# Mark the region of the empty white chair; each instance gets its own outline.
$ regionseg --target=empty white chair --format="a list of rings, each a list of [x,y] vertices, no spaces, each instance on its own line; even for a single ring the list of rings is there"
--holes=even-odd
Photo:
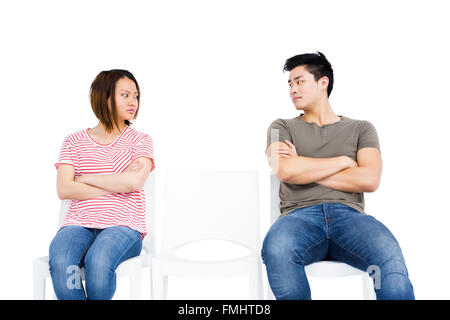
[[[250,299],[263,299],[262,282],[262,262],[260,258],[260,223],[259,200],[259,183],[257,171],[245,172],[203,172],[171,172],[167,173],[165,186],[164,211],[161,254],[154,257],[152,261],[153,283],[153,290],[155,299],[167,299],[167,276],[177,276],[195,278],[223,278],[238,275],[247,275],[249,279]],[[206,240],[215,240],[228,241],[248,249],[248,254],[237,258],[205,261],[197,259],[180,258],[176,255],[176,251],[190,244]]]
[[[116,277],[128,277],[130,280],[130,298],[135,300],[141,298],[141,280],[142,268],[151,268],[151,258],[155,251],[155,238],[153,225],[155,225],[154,217],[155,181],[154,173],[150,173],[143,188],[146,196],[146,221],[148,233],[144,239],[142,246],[142,251],[140,256],[136,256],[121,263],[116,270]],[[46,279],[50,277],[49,266],[49,256],[37,258],[33,262],[34,284],[33,295],[34,299],[45,299],[45,291]],[[67,212],[68,212],[71,200],[62,200],[60,210],[58,227],[61,225]],[[84,268],[81,268],[81,277],[84,282]],[[151,274],[150,281],[151,283]]]
[[[361,276],[363,289],[363,298],[366,300],[375,300],[375,293],[373,287],[373,280],[367,273],[342,262],[334,261],[319,261],[306,266],[305,267],[305,272],[308,277],[338,277],[357,276]],[[279,194],[280,182],[274,174],[271,174],[270,180],[271,196],[271,223],[273,223],[280,217],[280,211],[279,207],[280,201]],[[268,298],[274,299],[274,295],[269,286],[268,287]]]

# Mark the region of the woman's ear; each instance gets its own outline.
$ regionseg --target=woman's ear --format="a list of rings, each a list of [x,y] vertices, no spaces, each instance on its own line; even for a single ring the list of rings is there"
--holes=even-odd
[[[110,95],[107,99],[107,103],[109,111],[110,113],[111,111],[111,97]]]

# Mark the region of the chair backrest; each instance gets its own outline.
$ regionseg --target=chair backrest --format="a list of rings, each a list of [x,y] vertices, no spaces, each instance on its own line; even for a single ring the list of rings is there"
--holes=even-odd
[[[280,182],[277,177],[273,174],[271,174],[270,177],[270,213],[271,223],[274,223],[280,216],[280,200],[279,196]]]
[[[173,254],[175,250],[185,245],[204,240],[225,240],[240,245],[253,252],[260,251],[260,222],[259,199],[259,179],[257,171],[203,171],[175,172],[167,172],[165,187],[162,250],[162,254]]]
[[[155,252],[155,215],[155,175],[152,171],[148,176],[143,187],[144,192],[146,199],[146,224],[148,233],[144,240],[145,240],[148,245],[151,252]],[[58,229],[62,224],[65,217],[70,208],[71,200],[62,200],[61,203],[59,216]]]
[[[155,221],[156,217],[156,208],[155,204],[156,200],[155,173],[151,172],[148,176],[143,187],[144,192],[146,199],[146,220],[147,234],[144,241],[149,249],[151,255],[156,253],[156,241],[155,243],[156,237],[155,235],[156,231],[156,225]]]

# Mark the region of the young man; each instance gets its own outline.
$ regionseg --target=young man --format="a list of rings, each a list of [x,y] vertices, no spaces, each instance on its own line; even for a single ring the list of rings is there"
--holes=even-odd
[[[289,72],[290,97],[297,110],[303,110],[303,114],[291,119],[278,119],[269,126],[266,152],[270,165],[280,182],[281,216],[271,227],[264,240],[262,254],[272,291],[277,299],[311,299],[311,294],[304,267],[309,264],[322,260],[334,260],[341,261],[362,270],[376,270],[379,282],[375,289],[377,299],[414,299],[414,293],[400,247],[393,235],[383,224],[364,212],[364,192],[374,192],[378,187],[381,178],[382,162],[377,134],[373,125],[369,122],[336,115],[333,111],[328,99],[333,87],[333,71],[331,65],[322,53],[301,54],[287,60],[283,70]]]

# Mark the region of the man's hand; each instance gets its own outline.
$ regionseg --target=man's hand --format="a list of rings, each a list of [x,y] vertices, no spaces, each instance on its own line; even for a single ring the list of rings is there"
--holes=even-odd
[[[347,156],[343,156],[345,160],[344,161],[348,162],[348,164],[349,168],[358,167],[358,162]]]
[[[298,155],[295,147],[290,141],[286,140],[285,141],[286,145],[287,143],[287,147],[285,147],[281,146],[276,149],[277,154],[281,154],[279,155],[283,158],[286,158],[297,157]]]
[[[281,157],[286,158],[298,157],[298,154],[295,147],[290,141],[286,140],[285,141],[287,147],[281,146],[276,149],[277,154],[280,154]],[[345,166],[350,168],[354,167],[358,167],[358,163],[349,157],[347,156],[342,156],[342,160],[345,164]]]
[[[284,142],[278,141],[270,144],[266,150],[268,161],[272,171],[280,181],[292,184],[309,184],[325,178],[345,169],[358,166],[357,162],[346,156],[340,156],[328,158],[312,158],[298,155],[294,145],[288,141]]]
[[[381,179],[382,163],[381,154],[377,148],[369,147],[358,150],[357,155],[357,162],[347,157],[354,166],[341,171],[335,174],[315,182],[327,187],[347,192],[374,192],[378,187]]]

